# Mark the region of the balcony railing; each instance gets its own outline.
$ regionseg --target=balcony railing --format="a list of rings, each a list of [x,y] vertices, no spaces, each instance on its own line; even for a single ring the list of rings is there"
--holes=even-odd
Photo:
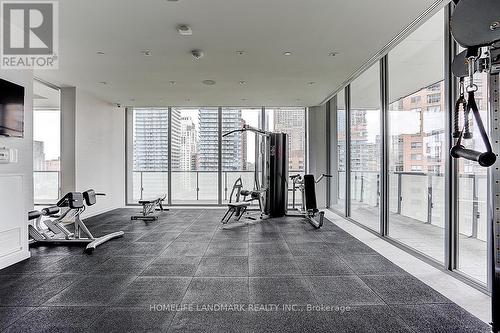
[[[60,171],[34,171],[34,201],[35,205],[55,204],[60,196]]]
[[[415,220],[425,224],[432,225],[444,228],[444,176],[440,174],[432,174],[413,172],[394,172],[389,174],[389,207],[390,213],[395,214]],[[463,174],[458,179],[460,192],[459,197],[460,234],[485,241],[487,236],[486,220],[487,214],[486,196],[487,190],[487,175]],[[355,204],[361,204],[367,208],[373,208],[376,214],[380,203],[380,184],[379,173],[374,171],[351,171],[351,201]],[[337,191],[340,195],[338,199],[344,199],[345,188],[342,182],[337,182]],[[345,172],[340,171],[337,176],[345,178]]]
[[[172,204],[218,204],[218,171],[172,171]],[[134,203],[141,199],[157,196],[159,194],[166,194],[168,191],[168,172],[164,171],[133,171],[133,197],[130,203]],[[245,189],[254,189],[255,185],[254,170],[243,170],[241,171],[222,171],[222,197],[223,203],[228,202],[234,183],[240,176]],[[300,203],[301,199],[297,194],[296,199],[296,203]],[[292,196],[289,194],[289,201],[291,205]],[[290,171],[290,173],[299,173],[302,171]],[[289,186],[291,189],[291,182]]]

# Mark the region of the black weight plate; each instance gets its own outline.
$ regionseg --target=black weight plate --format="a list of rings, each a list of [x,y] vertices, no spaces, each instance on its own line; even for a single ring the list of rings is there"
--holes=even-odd
[[[495,42],[500,41],[500,26],[494,29],[489,28],[496,22],[500,25],[500,4],[500,0],[461,0],[456,7],[453,13],[450,24],[453,37],[459,44],[466,48],[474,46],[485,46],[490,45]]]

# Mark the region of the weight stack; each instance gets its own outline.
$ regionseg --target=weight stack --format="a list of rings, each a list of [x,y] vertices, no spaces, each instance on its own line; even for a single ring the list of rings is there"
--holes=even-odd
[[[267,192],[266,208],[265,210],[267,215],[271,217],[284,217],[287,211],[288,199],[288,169],[289,165],[288,156],[288,135],[285,133],[271,133],[270,135],[269,168],[269,189]]]

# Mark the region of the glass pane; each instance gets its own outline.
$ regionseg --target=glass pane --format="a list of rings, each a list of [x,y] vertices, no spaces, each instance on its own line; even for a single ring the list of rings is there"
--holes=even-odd
[[[256,133],[245,131],[247,132],[238,132],[223,138],[222,142],[223,202],[229,201],[233,186],[236,180],[241,177],[244,189],[255,189],[255,175],[256,165],[260,160],[260,156],[256,156],[258,149],[261,136],[254,134]],[[245,125],[260,129],[262,108],[252,108],[224,108],[222,112],[222,129],[224,134],[233,130],[241,129]]]
[[[270,131],[277,132],[288,133],[289,174],[299,174],[303,175],[305,170],[305,131],[306,125],[305,112],[305,108],[284,107],[280,108],[266,108],[266,129]],[[301,205],[301,197],[297,192],[295,198],[295,205]],[[288,196],[288,202],[292,206],[294,197],[291,191]],[[292,190],[292,182],[289,182],[289,189]]]
[[[56,203],[59,197],[60,187],[59,183],[60,175],[60,137],[61,133],[60,94],[59,90],[53,89],[35,81],[33,86],[34,92],[33,111],[33,133],[34,137],[33,144],[34,195],[34,203],[44,205]]]
[[[216,204],[218,200],[218,147],[219,143],[218,114],[218,108],[173,108],[172,114],[172,204]]]
[[[377,62],[351,84],[351,136],[350,140],[351,186],[351,217],[376,231],[380,229],[379,191],[380,155],[380,81],[379,66]]]
[[[337,108],[336,117],[332,117],[336,124],[336,136],[332,146],[332,156],[334,156],[334,160],[332,162],[332,167],[334,179],[331,183],[332,188],[331,193],[331,207],[345,213],[346,174],[345,170],[346,162],[346,119],[345,96],[344,90],[343,90],[337,94]]]
[[[459,158],[458,163],[458,192],[459,241],[459,255],[458,266],[459,270],[485,284],[487,283],[488,260],[487,253],[487,168],[481,167],[476,163]],[[478,87],[476,94],[476,101],[485,127],[488,128],[488,102],[489,98],[488,79],[488,73],[478,73],[474,75],[474,82]],[[472,139],[462,141],[468,148],[484,152],[485,148],[474,120],[473,124],[471,128],[473,135]],[[468,80],[464,83],[468,85]]]
[[[444,14],[442,10],[425,23],[389,53],[389,96],[390,100],[389,113],[389,191],[390,199],[389,236],[439,261],[444,261],[444,167],[446,150],[445,145],[444,84]]]
[[[133,110],[133,143],[134,147],[133,154],[133,194],[134,202],[141,199],[147,199],[153,197],[166,195],[168,191],[168,108],[137,108]],[[173,123],[178,118],[173,115],[172,119]]]

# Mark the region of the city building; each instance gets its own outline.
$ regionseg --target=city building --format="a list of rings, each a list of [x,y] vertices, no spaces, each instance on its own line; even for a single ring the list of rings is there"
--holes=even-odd
[[[305,170],[305,158],[304,154],[305,140],[305,134],[304,111],[296,108],[291,109],[285,108],[278,108],[273,111],[274,131],[277,132],[287,133],[289,141],[289,170],[300,171]]]
[[[179,164],[180,170],[187,171],[197,170],[198,166],[198,132],[195,124],[190,116],[182,116],[180,119],[181,124],[180,147],[180,162]]]

